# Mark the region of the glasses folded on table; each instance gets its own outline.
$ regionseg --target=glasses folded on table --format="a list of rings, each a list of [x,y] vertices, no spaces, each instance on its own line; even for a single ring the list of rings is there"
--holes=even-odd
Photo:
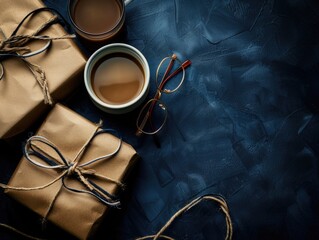
[[[170,94],[175,92],[180,88],[184,81],[185,77],[185,70],[191,63],[190,59],[182,63],[175,54],[171,55],[173,56],[165,57],[160,63],[156,71],[156,78],[155,78],[157,89],[155,96],[147,102],[142,108],[137,118],[136,124],[137,128],[136,135],[146,134],[151,135],[155,134],[161,130],[165,124],[167,119],[167,108],[163,102],[160,99],[163,93],[166,94]],[[177,67],[174,68],[175,63],[178,63]]]

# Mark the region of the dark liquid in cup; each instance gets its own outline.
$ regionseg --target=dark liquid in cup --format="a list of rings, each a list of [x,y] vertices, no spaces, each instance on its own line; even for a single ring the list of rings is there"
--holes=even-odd
[[[144,73],[143,69],[141,65],[135,58],[128,54],[124,53],[113,53],[105,56],[99,60],[94,66],[92,70],[91,79],[91,84],[95,93],[103,102],[114,105],[124,104],[132,100],[138,96],[142,89],[144,85]]]
[[[72,17],[77,26],[82,30],[89,33],[94,34],[98,34],[107,32],[113,29],[117,25],[120,20],[123,9],[118,0],[79,0],[75,2],[72,13]]]

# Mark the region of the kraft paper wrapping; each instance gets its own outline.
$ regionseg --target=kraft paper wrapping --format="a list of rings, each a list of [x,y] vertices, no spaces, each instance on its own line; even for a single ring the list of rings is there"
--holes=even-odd
[[[0,83],[0,139],[10,137],[24,130],[28,127],[44,112],[49,109],[50,105],[44,104],[44,98],[43,93],[36,80],[26,65],[22,60],[15,58],[12,58],[2,61],[4,69],[4,76]],[[52,98],[56,102],[67,96],[80,81],[86,60],[72,39],[65,39],[61,40],[53,40],[49,49],[42,53],[27,59],[32,63],[39,65],[45,72]],[[13,0],[15,1],[0,0],[1,11],[0,18],[0,27],[7,39],[9,37],[20,22],[26,15],[35,9],[44,7],[43,3],[38,0]],[[19,31],[19,34],[29,34],[32,32],[53,16],[50,12],[43,12],[26,22]],[[60,37],[67,34],[60,24],[55,24],[39,34],[54,37]],[[35,49],[40,44],[34,41],[26,44]],[[0,39],[3,38],[0,34]]]
[[[5,190],[5,192],[15,199],[42,216],[44,217],[49,207],[57,194],[57,197],[47,217],[47,219],[80,239],[87,239],[96,228],[109,207],[103,204],[91,195],[82,193],[76,193],[68,190],[62,186],[62,182],[58,181],[49,187],[41,190],[26,191],[10,190]],[[42,125],[36,135],[44,136],[56,145],[65,157],[69,160],[73,159],[77,153],[93,134],[96,129],[96,125],[72,111],[61,105],[57,104],[49,114],[47,118]],[[92,169],[102,175],[121,182],[134,163],[138,158],[136,151],[128,144],[123,142],[120,151],[112,158],[95,163],[84,168]],[[8,184],[9,186],[24,187],[30,188],[44,185],[56,178],[60,174],[55,170],[42,169],[34,165],[23,158],[16,169]],[[80,163],[86,162],[110,152],[117,146],[119,139],[111,134],[102,134],[93,139],[84,154],[80,159]],[[94,179],[94,181],[111,194],[115,194],[118,189],[116,184],[103,180]],[[77,180],[67,179],[74,186],[85,189]]]

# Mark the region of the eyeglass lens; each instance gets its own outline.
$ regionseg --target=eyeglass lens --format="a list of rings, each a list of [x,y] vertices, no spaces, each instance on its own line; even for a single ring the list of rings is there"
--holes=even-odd
[[[182,64],[174,55],[171,57],[167,57],[162,60],[159,65],[157,69],[156,76],[156,82],[157,88],[161,91],[165,93],[170,93],[176,91],[182,84],[184,80],[185,75],[185,71],[183,67],[182,68]],[[182,70],[182,74],[175,74],[175,72],[177,73]]]
[[[160,100],[152,99],[151,98],[144,106],[141,111],[137,120],[137,122],[138,130],[146,134],[154,134],[161,130],[165,123],[167,118],[167,111],[166,107]]]

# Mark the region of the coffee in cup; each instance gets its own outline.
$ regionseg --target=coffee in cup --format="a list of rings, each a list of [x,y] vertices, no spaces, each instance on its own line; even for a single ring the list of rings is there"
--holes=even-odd
[[[76,32],[81,38],[87,42],[95,43],[99,43],[109,41],[119,34],[123,28],[125,16],[125,1],[121,0],[69,0],[68,9],[69,16],[72,24]]]
[[[129,54],[121,52],[109,54],[103,57],[96,62],[92,70],[91,77],[91,84],[94,92],[102,101],[107,103],[116,105],[123,104],[132,100],[137,97],[143,88],[144,84],[144,77],[145,79],[143,68],[139,62],[139,61]]]
[[[140,51],[130,45],[119,43],[115,43],[104,46],[98,50],[89,58],[84,71],[84,78],[86,87],[91,98],[98,107],[107,112],[116,114],[125,113],[133,110],[144,100],[147,95],[149,87],[149,67],[147,61]]]

